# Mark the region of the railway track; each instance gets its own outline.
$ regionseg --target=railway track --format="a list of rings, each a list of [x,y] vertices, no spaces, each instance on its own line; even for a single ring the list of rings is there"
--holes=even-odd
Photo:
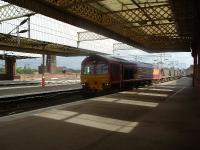
[[[90,98],[92,98],[98,96],[102,96],[108,94],[112,94],[121,91],[128,90],[129,88],[121,90],[113,90],[105,92],[107,93],[90,94],[92,93],[86,94],[82,89],[66,90],[61,90],[48,92],[38,93],[34,93],[23,95],[16,95],[8,97],[0,97],[0,117],[3,116],[19,113],[47,107],[62,104],[67,103],[84,100]]]
[[[118,91],[110,91],[106,93],[100,93],[95,95],[91,94],[87,94],[87,96],[82,89],[77,89],[73,90],[70,90],[54,91],[43,93],[28,94],[24,95],[14,96],[0,98],[0,117],[3,116],[14,114],[22,112],[29,111],[33,110],[47,107],[62,104],[72,102],[79,101],[98,96],[106,95],[107,94],[111,94],[116,92]]]
[[[82,90],[83,89],[74,89],[76,90],[56,91],[43,93],[29,94],[25,95],[13,96],[2,98],[0,98],[0,116],[10,115],[13,114],[28,111],[32,110],[46,107],[61,104],[75,101],[79,101],[85,99],[90,98],[90,96],[85,96]]]

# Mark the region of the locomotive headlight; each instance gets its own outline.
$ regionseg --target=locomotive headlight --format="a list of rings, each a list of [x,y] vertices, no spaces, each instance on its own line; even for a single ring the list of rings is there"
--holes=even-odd
[[[82,83],[81,82],[82,86],[86,86],[86,83]]]
[[[107,83],[104,84],[107,86],[109,86],[111,84],[107,82]]]

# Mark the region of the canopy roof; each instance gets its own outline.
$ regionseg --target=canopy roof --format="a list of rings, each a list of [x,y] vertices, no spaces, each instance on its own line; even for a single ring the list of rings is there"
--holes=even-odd
[[[197,12],[198,7],[197,5],[198,1],[192,0],[34,0],[30,1],[26,0],[4,0],[6,1],[29,9],[54,18],[98,33],[103,35],[151,52],[164,52],[169,51],[173,52],[180,51],[190,51],[191,43],[195,37],[194,32],[196,28]]]

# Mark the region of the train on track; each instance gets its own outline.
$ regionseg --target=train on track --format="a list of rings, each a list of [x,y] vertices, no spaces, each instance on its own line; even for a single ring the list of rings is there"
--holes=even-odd
[[[129,87],[136,87],[143,85],[150,85],[154,83],[164,82],[177,79],[181,77],[182,75],[182,71],[178,69],[174,69],[164,68],[160,69],[156,67],[151,64],[139,62],[133,62],[122,59],[109,56],[95,55],[87,57],[83,61],[81,67],[81,83],[84,90],[96,92],[101,91],[105,91],[111,89],[117,88],[118,89]]]

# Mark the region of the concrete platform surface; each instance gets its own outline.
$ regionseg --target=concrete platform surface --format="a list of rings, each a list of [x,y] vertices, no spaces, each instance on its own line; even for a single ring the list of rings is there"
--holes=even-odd
[[[25,85],[23,86],[27,85],[31,85],[40,84],[40,82],[38,81],[20,81],[6,80],[2,80],[4,81],[0,80],[0,87],[13,86],[18,86],[23,85],[21,86]]]
[[[182,79],[142,89],[127,91],[101,97],[98,97],[83,101],[66,104],[38,110],[0,118],[0,149],[5,150],[135,150],[181,150],[185,149],[189,150],[200,149],[199,138],[200,140],[200,100],[191,86],[191,79],[187,78],[182,78]]]
[[[42,93],[60,90],[67,90],[80,89],[81,87],[82,86],[79,83],[77,84],[58,85],[48,85],[45,87],[41,87],[41,85],[33,86],[29,86],[31,85],[27,86],[7,87],[0,88],[0,101],[1,99],[1,98],[8,97],[13,97],[23,95],[31,94]]]

